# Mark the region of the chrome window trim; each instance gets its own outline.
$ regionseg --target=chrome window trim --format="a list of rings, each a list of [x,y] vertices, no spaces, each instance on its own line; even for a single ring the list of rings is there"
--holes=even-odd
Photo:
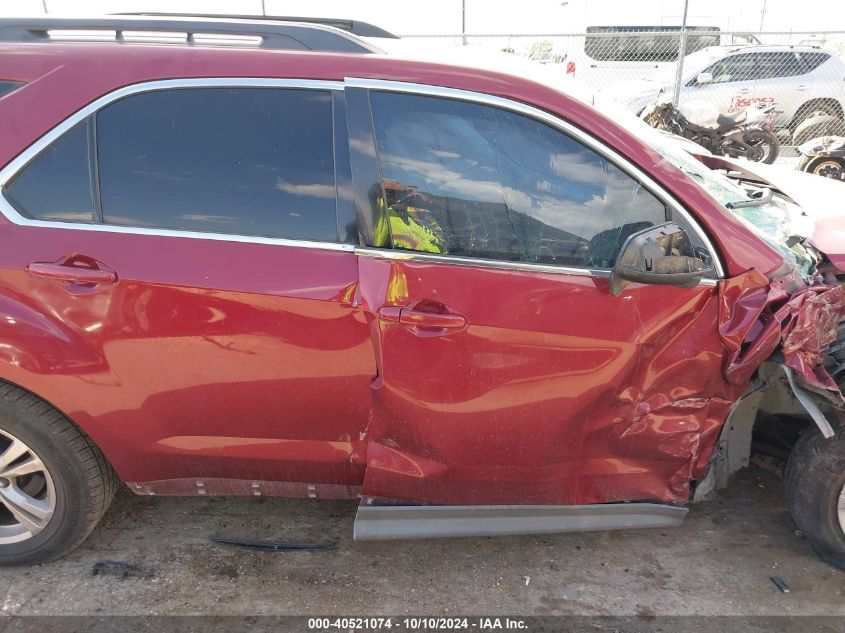
[[[513,271],[531,272],[545,274],[559,274],[571,276],[598,277],[609,278],[612,270],[571,267],[548,264],[539,264],[535,263],[442,255],[423,253],[405,250],[393,250],[364,247],[355,247],[355,254],[359,256],[407,262],[448,264],[460,266]],[[715,287],[718,283],[717,279],[702,278],[698,285]]]
[[[710,252],[717,278],[724,278],[725,275],[719,252],[697,221],[673,196],[643,171],[614,150],[605,145],[583,130],[549,113],[529,105],[505,98],[478,92],[413,83],[353,77],[348,77],[343,81],[347,87],[362,88],[371,90],[397,92],[455,99],[498,107],[526,115],[549,125],[577,139],[604,157],[641,184],[650,192],[685,219]],[[590,275],[591,271],[587,269],[570,268],[566,271],[582,271],[577,274]],[[472,258],[474,265],[484,265],[478,262],[492,261]],[[542,265],[519,263],[523,266],[531,266],[533,270]],[[610,270],[601,270],[602,276],[609,276]],[[505,264],[502,268],[510,268],[510,262],[495,262]],[[701,285],[711,285],[704,282],[713,280],[702,280]]]
[[[0,211],[10,222],[22,226],[133,234],[233,242],[262,244],[342,251],[353,251],[356,247],[351,244],[255,236],[116,225],[42,220],[25,217],[14,208],[5,195],[6,185],[24,168],[52,143],[82,120],[112,103],[127,96],[148,92],[177,89],[202,88],[251,88],[255,87],[308,89],[330,91],[343,91],[344,82],[303,79],[249,78],[189,78],[184,79],[161,80],[138,83],[120,88],[100,97],[76,112],[51,129],[27,148],[0,171]]]

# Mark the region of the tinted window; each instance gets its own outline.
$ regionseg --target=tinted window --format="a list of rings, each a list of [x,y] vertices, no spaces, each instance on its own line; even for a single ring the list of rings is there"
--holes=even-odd
[[[826,53],[819,52],[817,53],[801,53],[800,57],[803,63],[803,72],[808,73],[814,70],[829,59],[829,55]]]
[[[761,79],[769,79],[796,76],[808,72],[798,53],[792,52],[763,52],[756,55],[757,63],[757,73],[756,78]]]
[[[90,162],[88,124],[87,120],[74,127],[34,160],[6,186],[6,194],[21,214],[37,219],[82,222],[93,222],[93,198],[89,168]]]
[[[104,221],[112,224],[327,241],[337,240],[335,183],[333,157],[332,100],[329,92],[265,88],[200,88],[145,93],[131,96],[105,108],[97,116],[101,201]]]
[[[625,239],[633,232],[666,221],[665,206],[635,181],[592,150],[559,131],[525,116],[487,106],[438,98],[374,92],[372,99],[386,205],[378,201],[383,229],[389,227],[394,247],[435,253],[559,265],[611,267]]]

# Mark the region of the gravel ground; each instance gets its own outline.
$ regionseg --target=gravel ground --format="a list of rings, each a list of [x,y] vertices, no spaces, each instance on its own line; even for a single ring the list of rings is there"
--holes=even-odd
[[[693,507],[683,526],[676,529],[521,537],[355,543],[350,539],[356,503],[239,498],[187,498],[137,497],[123,489],[100,526],[81,548],[60,561],[36,567],[0,570],[0,593],[4,615],[291,614],[370,615],[374,614],[633,615],[646,620],[658,615],[845,615],[845,576],[816,559],[787,516],[780,479],[767,470],[754,468],[741,472],[730,489],[714,502]],[[332,550],[267,553],[213,544],[210,537],[269,539],[335,540],[338,546]],[[111,575],[92,575],[92,565],[103,560],[126,560],[152,576],[121,579]],[[790,593],[781,593],[769,578],[777,574],[790,586]]]

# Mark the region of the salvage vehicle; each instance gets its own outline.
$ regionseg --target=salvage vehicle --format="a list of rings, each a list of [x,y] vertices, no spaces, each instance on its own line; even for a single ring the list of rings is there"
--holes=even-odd
[[[53,559],[79,546],[103,515],[119,482],[144,495],[245,495],[358,500],[356,539],[462,536],[675,526],[682,522],[690,502],[710,499],[749,458],[752,440],[776,445],[789,462],[785,477],[791,514],[818,556],[845,569],[845,436],[841,419],[845,338],[838,333],[845,311],[845,225],[830,211],[805,208],[792,192],[717,155],[709,167],[655,135],[653,143],[574,96],[520,76],[385,56],[340,24],[159,17],[0,20],[0,116],[8,123],[0,145],[0,563],[17,564]],[[789,170],[793,176],[836,187],[840,184]]]
[[[845,179],[845,137],[839,136],[827,136],[819,138],[812,139],[797,148],[801,157],[797,165],[797,170],[841,181]]]
[[[796,134],[801,123],[821,113],[842,121],[844,101],[841,81],[845,75],[845,63],[836,53],[811,46],[787,45],[756,45],[732,47],[710,47],[688,55],[685,59],[679,103],[690,101],[707,101],[722,112],[735,113],[756,104],[774,105],[778,110],[775,126]],[[623,103],[635,113],[641,112],[660,92],[673,93],[675,71],[673,67],[654,76],[610,86],[605,92]]]

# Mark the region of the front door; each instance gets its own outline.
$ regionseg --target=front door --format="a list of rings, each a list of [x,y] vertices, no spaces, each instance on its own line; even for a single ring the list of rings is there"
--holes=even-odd
[[[609,271],[625,239],[633,232],[666,221],[671,215],[663,201],[594,149],[550,124],[500,107],[427,95],[372,91],[370,97],[383,188],[374,203],[376,237],[382,223],[391,240],[381,248],[359,250],[361,303],[373,323],[379,369],[363,493],[372,497],[433,504],[577,504],[632,500],[686,500],[692,477],[700,476],[730,403],[719,398],[722,349],[716,329],[717,301],[715,284],[707,281],[691,289],[633,284],[616,298],[609,293]]]

